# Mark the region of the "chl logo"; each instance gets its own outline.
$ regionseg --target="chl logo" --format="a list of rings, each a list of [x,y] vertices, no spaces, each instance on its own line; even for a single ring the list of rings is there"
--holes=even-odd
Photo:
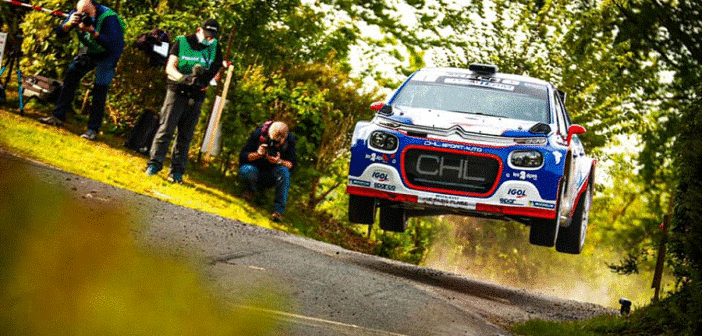
[[[522,198],[527,196],[527,194],[526,190],[522,189],[509,189],[507,193],[508,195],[517,196],[517,198]]]
[[[372,178],[375,180],[380,182],[384,182],[388,181],[388,174],[384,172],[375,171],[374,173],[373,171]]]
[[[478,177],[472,176],[470,162],[469,160],[460,160],[457,166],[451,165],[449,163],[445,163],[445,158],[436,155],[421,154],[417,159],[415,170],[420,174],[428,176],[435,176],[444,177],[445,174],[454,176],[457,175],[458,179],[472,181],[483,182],[487,179],[483,177]],[[422,167],[431,167],[426,169]]]

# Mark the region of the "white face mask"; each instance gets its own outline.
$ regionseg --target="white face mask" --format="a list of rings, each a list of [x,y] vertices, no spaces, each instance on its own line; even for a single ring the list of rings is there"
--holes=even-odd
[[[196,36],[197,38],[199,43],[203,45],[208,46],[212,45],[214,43],[215,39],[209,39],[211,40],[206,39],[203,31],[201,30],[197,32]]]

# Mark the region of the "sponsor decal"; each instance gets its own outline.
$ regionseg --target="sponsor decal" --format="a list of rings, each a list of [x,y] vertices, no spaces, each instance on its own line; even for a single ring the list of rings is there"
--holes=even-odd
[[[531,201],[530,204],[535,207],[543,208],[548,209],[555,209],[555,204],[543,202],[533,201]]]
[[[500,197],[500,202],[501,204],[514,205],[516,201],[515,199],[501,198]]]
[[[452,172],[450,176],[453,177],[456,173],[459,180],[482,182],[486,180],[484,177],[480,177],[472,176],[470,161],[466,159],[460,160],[458,161],[458,165],[452,165],[444,161],[449,161],[438,155],[428,154],[422,154],[418,156],[415,169],[418,174],[429,176],[435,176],[444,177],[444,173]]]
[[[373,153],[371,154],[367,154],[366,153],[365,158],[373,162],[380,162],[388,164],[386,163],[392,162],[393,164],[396,163],[396,154],[389,155],[387,154],[383,154]]]
[[[381,182],[385,182],[389,181],[389,175],[387,172],[381,171],[375,171],[372,173],[372,177],[374,181]]]
[[[538,179],[538,174],[528,173],[524,171],[520,171],[522,172],[517,172],[513,174],[512,173],[513,178],[523,180],[530,180],[537,181]],[[509,172],[506,176],[508,179],[510,176]]]
[[[447,72],[446,75],[449,76],[457,78],[472,79],[479,79],[480,77],[473,74],[468,74],[453,72]],[[491,78],[492,83],[493,82],[500,82],[507,85],[518,85],[521,83],[518,81],[509,79]],[[526,83],[524,84],[528,84],[530,83]]]
[[[492,82],[473,79],[446,78],[444,82],[450,84],[468,85],[486,87],[498,89],[508,91],[514,91],[515,87],[514,85],[509,85],[500,83],[496,83]]]
[[[374,183],[373,186],[376,189],[378,189],[390,191],[394,191],[396,190],[396,186],[387,184],[379,183]]]
[[[373,154],[367,154],[366,153],[365,158],[368,159],[373,162],[377,162],[388,163],[388,159],[387,155],[384,154],[380,155],[376,153],[371,153]]]
[[[423,203],[435,205],[441,205],[453,207],[470,209],[474,209],[474,205],[466,201],[461,200],[457,197],[447,197],[443,195],[436,195],[434,196],[429,196],[419,197],[418,200],[419,203]]]
[[[350,182],[351,184],[365,187],[369,187],[371,186],[371,182],[363,180],[351,179],[350,178]]]
[[[527,196],[527,194],[526,190],[517,188],[512,188],[508,190],[507,194],[512,196],[516,196],[518,198],[522,198]]]
[[[480,153],[483,152],[483,149],[479,147],[453,143],[446,143],[435,141],[429,141],[429,140],[424,142],[424,145],[427,146],[442,148],[453,149]]]

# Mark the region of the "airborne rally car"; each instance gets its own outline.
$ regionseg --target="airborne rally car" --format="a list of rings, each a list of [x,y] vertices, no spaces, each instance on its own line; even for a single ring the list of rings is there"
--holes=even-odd
[[[349,218],[351,222],[372,225],[379,208],[379,225],[383,230],[403,232],[409,217],[448,214],[515,220],[530,226],[530,243],[550,247],[555,246],[559,252],[577,254],[581,252],[586,234],[594,183],[595,161],[587,156],[577,135],[585,132],[585,128],[572,123],[564,107],[565,94],[547,82],[529,77],[498,73],[496,66],[473,64],[468,69],[448,68],[426,68],[413,73],[396,91],[386,103],[375,103],[370,107],[378,112],[373,120],[357,122],[353,136],[347,190],[349,197]]]

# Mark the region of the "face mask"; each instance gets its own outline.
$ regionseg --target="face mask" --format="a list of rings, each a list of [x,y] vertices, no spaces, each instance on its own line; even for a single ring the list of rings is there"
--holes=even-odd
[[[198,32],[196,35],[199,43],[205,46],[209,46],[213,44],[215,40],[216,39],[208,40],[207,40],[202,32]]]

